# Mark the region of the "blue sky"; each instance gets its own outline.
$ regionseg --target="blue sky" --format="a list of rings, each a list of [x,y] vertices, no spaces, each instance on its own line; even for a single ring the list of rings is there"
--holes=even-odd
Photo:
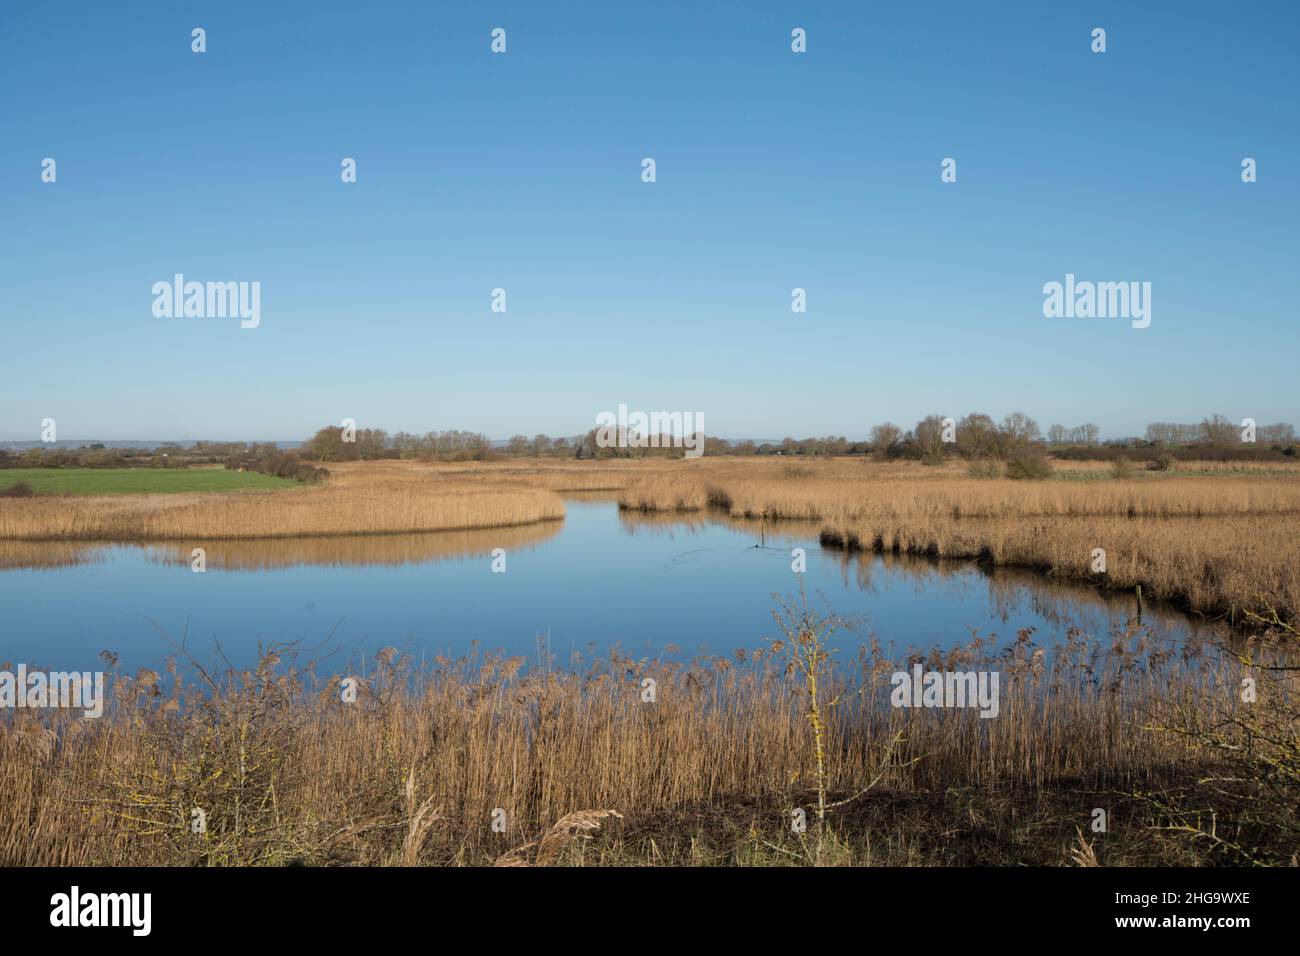
[[[615,407],[702,412],[707,433],[736,438],[839,433],[859,438],[884,419],[910,425],[926,414],[1027,411],[1043,425],[1097,422],[1105,436],[1139,433],[1148,420],[1194,421],[1209,413],[1300,422],[1296,369],[1300,291],[1300,187],[1296,180],[1300,5],[1289,3],[582,4],[262,3],[5,4],[0,13],[0,261],[3,265],[0,440],[37,440],[42,418],[56,418],[60,438],[296,438],[348,416],[367,428],[575,434]],[[1042,286],[1070,272],[1085,280],[1152,282],[1152,324],[1044,318]],[[236,320],[153,317],[151,286],[179,272],[194,280],[261,282],[261,326],[242,330]],[[491,28],[506,28],[508,53],[489,52]],[[340,183],[341,158],[357,159],[358,183]],[[942,158],[958,160],[958,182],[939,182]],[[790,52],[792,28],[808,30],[808,53]],[[807,289],[808,312],[790,312],[791,288]],[[1241,183],[1240,161],[1257,159],[1259,182]],[[507,289],[508,312],[489,311],[492,288]],[[1089,51],[1094,26],[1107,29],[1107,53]],[[40,182],[42,158],[57,159],[57,183]],[[207,53],[190,52],[194,26],[207,29]],[[657,183],[640,181],[645,156],[657,160]]]

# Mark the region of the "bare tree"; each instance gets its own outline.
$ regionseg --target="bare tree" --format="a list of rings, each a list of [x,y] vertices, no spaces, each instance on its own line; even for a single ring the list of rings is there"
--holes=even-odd
[[[1220,414],[1216,414],[1208,418],[1204,419],[1201,426],[1202,436],[1208,445],[1216,449],[1221,449],[1230,445],[1236,433],[1236,427],[1227,418]]]
[[[1003,452],[1008,453],[1040,438],[1040,432],[1038,424],[1031,418],[1021,412],[1013,412],[1004,418],[999,430]]]
[[[996,454],[998,445],[997,427],[992,418],[985,414],[971,413],[961,419],[956,428],[956,443],[959,453],[965,458],[973,460],[992,456]]]
[[[923,461],[927,464],[939,464],[943,461],[944,447],[943,435],[944,427],[944,417],[937,415],[930,415],[918,423],[914,431],[914,437]]]
[[[1288,423],[1275,423],[1270,425],[1260,426],[1257,431],[1257,435],[1260,441],[1283,443],[1291,443],[1295,441],[1295,427]]]
[[[888,455],[898,443],[902,435],[902,428],[889,422],[873,427],[871,433],[871,444],[878,455],[884,457]]]
[[[317,431],[313,437],[306,442],[303,449],[308,455],[322,461],[338,460],[342,458],[345,445],[342,439],[343,429],[338,426],[327,426]]]

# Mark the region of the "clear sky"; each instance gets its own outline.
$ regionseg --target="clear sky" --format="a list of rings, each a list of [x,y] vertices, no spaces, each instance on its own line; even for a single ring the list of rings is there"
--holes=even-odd
[[[1300,3],[1032,3],[335,3],[3,3],[0,13],[0,440],[37,440],[42,418],[55,418],[60,438],[297,439],[348,416],[364,428],[575,434],[615,407],[701,412],[707,433],[732,438],[839,433],[858,438],[884,419],[910,426],[926,414],[1027,411],[1043,425],[1098,422],[1105,437],[1139,433],[1148,420],[1195,421],[1208,414],[1299,422],[1300,161]],[[1044,318],[1042,286],[1069,273],[1095,281],[1150,281],[1153,322]],[[154,317],[152,285],[180,272],[189,280],[261,282],[261,321]],[[207,53],[191,53],[191,28],[207,29]],[[1258,183],[1241,182],[1242,158],[1258,160]],[[357,159],[357,183],[340,182],[342,158]],[[507,289],[508,312],[490,311],[492,288]],[[807,289],[807,313],[791,313],[792,288]],[[507,53],[489,51],[492,28],[506,29]],[[1107,52],[1091,53],[1091,29],[1107,29]],[[791,52],[792,28],[807,29],[807,53]],[[943,158],[957,159],[957,182],[939,181]],[[641,182],[642,158],[656,159],[657,183]],[[41,183],[43,158],[57,160],[57,182]]]

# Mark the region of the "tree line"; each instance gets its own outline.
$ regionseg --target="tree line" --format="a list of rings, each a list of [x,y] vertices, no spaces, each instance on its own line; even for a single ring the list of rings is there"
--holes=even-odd
[[[970,413],[959,419],[929,414],[908,430],[889,421],[872,427],[865,439],[851,440],[843,436],[786,437],[778,441],[704,439],[705,455],[758,456],[873,456],[885,459],[913,459],[935,464],[955,455],[964,459],[1004,461],[1033,452],[1075,459],[1105,459],[1120,453],[1138,460],[1162,458],[1276,459],[1300,456],[1293,425],[1275,422],[1255,428],[1255,442],[1243,441],[1243,425],[1216,413],[1195,424],[1154,422],[1147,425],[1143,436],[1100,441],[1098,425],[1090,423],[1074,426],[1052,424],[1044,435],[1036,421],[1024,413],[1014,412],[997,421],[984,413]],[[481,432],[441,429],[420,434],[328,426],[321,428],[296,450],[285,450],[272,443],[198,441],[187,447],[172,443],[153,448],[112,448],[96,443],[74,448],[0,449],[0,468],[42,467],[57,468],[185,467],[216,463],[311,481],[322,476],[298,464],[364,460],[488,461],[510,458],[564,458],[585,459],[683,457],[684,451],[665,436],[643,448],[628,440],[601,447],[596,428],[575,436],[517,435],[499,444]]]

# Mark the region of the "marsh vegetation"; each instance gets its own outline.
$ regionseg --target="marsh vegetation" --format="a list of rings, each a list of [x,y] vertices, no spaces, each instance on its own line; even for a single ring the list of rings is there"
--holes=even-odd
[[[1169,646],[1135,625],[1100,642],[1074,636],[1052,651],[1037,647],[1027,633],[1000,648],[979,641],[901,661],[872,644],[847,646],[837,638],[830,613],[789,598],[791,636],[735,653],[680,663],[579,655],[563,666],[529,666],[523,658],[479,653],[422,663],[389,648],[365,673],[351,702],[338,675],[320,675],[291,648],[272,648],[252,668],[202,668],[182,656],[163,671],[113,672],[109,713],[96,721],[69,712],[9,711],[0,724],[0,862],[9,865],[485,864],[537,860],[519,847],[542,840],[576,811],[612,811],[582,833],[594,841],[552,841],[549,862],[600,864],[1287,864],[1295,861],[1300,785],[1296,673],[1275,641],[1283,629],[1229,646]],[[1000,714],[988,721],[970,710],[901,710],[889,704],[889,674],[917,663],[946,669],[996,668],[1003,677]],[[823,636],[815,686],[807,678],[809,627]],[[1258,684],[1258,697],[1246,702],[1240,691],[1247,676]],[[800,807],[808,813],[806,831],[790,825]],[[503,812],[504,833],[490,825]]]

